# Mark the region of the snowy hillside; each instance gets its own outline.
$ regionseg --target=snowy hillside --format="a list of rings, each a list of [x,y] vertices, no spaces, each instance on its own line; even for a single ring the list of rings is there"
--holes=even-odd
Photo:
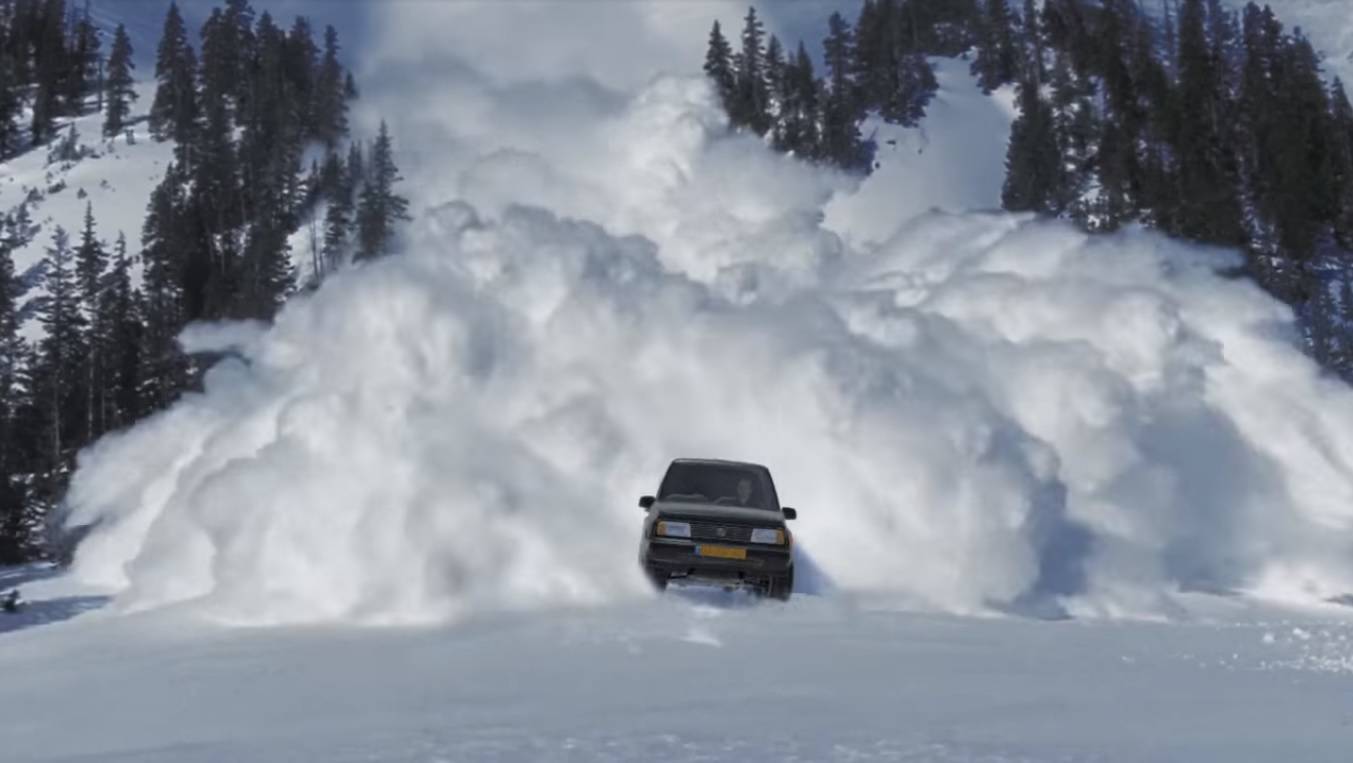
[[[13,760],[528,760],[1335,761],[1347,758],[1353,645],[1353,390],[1325,376],[1295,344],[1291,310],[1230,271],[1238,254],[1182,244],[1139,229],[1093,238],[1068,226],[997,211],[1012,109],[1010,89],[983,96],[962,61],[936,60],[940,91],[916,129],[873,125],[880,167],[865,181],[783,155],[748,134],[731,132],[712,86],[695,70],[711,17],[736,22],[738,3],[664,4],[371,3],[361,69],[361,128],[389,119],[414,215],[399,255],[348,269],[288,304],[274,324],[195,325],[183,337],[189,348],[227,353],[198,394],[84,451],[68,497],[71,524],[94,526],[68,574],[22,583],[31,607],[0,622],[0,747]],[[749,459],[769,465],[785,502],[796,507],[797,594],[783,606],[701,588],[654,595],[634,563],[642,515],[634,503],[680,455]],[[168,149],[141,140],[70,168],[66,190],[47,196],[44,218],[67,214],[83,182],[104,228],[141,214],[121,199]],[[47,183],[45,166],[28,156],[23,183]],[[47,572],[27,570],[0,575],[1,589]]]
[[[135,258],[141,252],[141,231],[152,191],[163,180],[166,168],[174,159],[175,143],[171,140],[156,142],[150,135],[146,119],[155,91],[154,81],[138,85],[138,99],[131,114],[130,142],[126,134],[110,139],[101,136],[102,114],[96,113],[62,121],[61,136],[69,136],[73,125],[82,158],[73,161],[53,160],[50,147],[39,147],[0,164],[0,214],[15,212],[25,201],[36,232],[29,243],[14,253],[15,269],[26,286],[19,303],[25,305],[23,335],[33,341],[43,332],[32,308],[33,300],[42,298],[41,264],[57,227],[64,227],[73,244],[78,242],[87,204],[92,206],[98,236],[110,251],[120,232],[126,235],[129,253]],[[306,283],[313,271],[314,249],[318,247],[316,228],[325,211],[322,205],[309,216],[289,239],[290,252],[298,283]]]
[[[68,136],[73,122],[83,158],[76,161],[51,161],[46,146],[0,163],[0,213],[11,213],[27,201],[29,215],[37,231],[30,243],[14,253],[15,270],[29,286],[20,303],[42,296],[39,284],[41,263],[57,226],[63,226],[74,242],[78,240],[87,204],[92,205],[99,237],[111,247],[120,232],[126,235],[129,252],[134,255],[140,251],[140,233],[151,191],[159,184],[173,155],[173,142],[157,143],[150,136],[144,118],[154,94],[153,85],[141,85],[133,112],[132,143],[123,135],[108,140],[101,137],[102,114],[92,114],[65,122],[60,135]],[[23,333],[31,340],[39,336],[42,330],[29,309]]]

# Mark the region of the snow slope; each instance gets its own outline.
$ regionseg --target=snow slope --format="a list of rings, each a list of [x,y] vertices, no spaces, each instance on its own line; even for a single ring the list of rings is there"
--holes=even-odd
[[[0,214],[12,212],[29,199],[29,213],[37,231],[30,243],[14,253],[15,267],[25,286],[19,302],[25,319],[21,333],[32,342],[40,338],[43,332],[34,310],[34,300],[44,296],[41,264],[57,227],[64,227],[74,248],[78,245],[87,204],[92,204],[97,234],[111,257],[119,232],[126,235],[129,252],[134,259],[140,255],[142,226],[152,191],[158,186],[174,156],[174,141],[156,142],[150,135],[146,118],[154,97],[155,83],[143,81],[137,84],[138,99],[132,106],[130,143],[124,134],[108,140],[101,135],[103,116],[100,112],[62,121],[58,132],[63,138],[74,125],[84,157],[74,162],[52,162],[49,145],[40,147],[0,163]],[[313,238],[309,219],[288,239],[297,282],[305,285],[314,274],[313,253],[322,230]],[[322,221],[323,207],[311,215]],[[139,266],[132,274],[139,281]]]
[[[139,84],[137,102],[133,104],[132,123],[133,143],[129,143],[125,134],[111,139],[102,138],[102,114],[92,114],[63,122],[58,134],[66,136],[72,122],[87,156],[75,163],[49,163],[49,147],[41,147],[0,163],[0,213],[10,213],[30,197],[29,213],[38,230],[30,244],[14,253],[15,269],[28,286],[20,305],[44,294],[40,283],[41,263],[57,226],[65,227],[73,247],[78,244],[87,204],[92,204],[98,237],[104,241],[110,254],[119,232],[126,234],[129,252],[135,257],[140,251],[141,228],[151,191],[159,184],[173,155],[173,142],[158,143],[151,139],[144,118],[153,99],[154,85]],[[31,340],[41,335],[41,328],[29,307],[22,333]]]

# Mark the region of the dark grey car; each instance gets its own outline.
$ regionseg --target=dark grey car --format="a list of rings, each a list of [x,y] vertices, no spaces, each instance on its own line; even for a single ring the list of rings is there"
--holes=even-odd
[[[655,496],[643,496],[638,504],[647,511],[639,557],[646,574],[660,590],[672,580],[694,580],[750,588],[773,598],[788,599],[793,589],[792,535],[785,522],[796,517],[796,509],[781,506],[768,468],[756,464],[714,460],[679,459],[671,463]]]

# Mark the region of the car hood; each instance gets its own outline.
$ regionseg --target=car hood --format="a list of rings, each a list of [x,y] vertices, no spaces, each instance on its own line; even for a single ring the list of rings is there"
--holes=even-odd
[[[685,519],[778,527],[784,527],[783,514],[768,510],[722,505],[676,501],[655,503],[658,517],[665,519]]]

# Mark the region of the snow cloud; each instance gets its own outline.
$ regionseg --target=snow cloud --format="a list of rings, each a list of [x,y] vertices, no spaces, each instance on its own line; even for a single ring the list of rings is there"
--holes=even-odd
[[[838,589],[884,591],[951,612],[1003,609],[1112,616],[1170,613],[1170,594],[1182,589],[1241,590],[1308,600],[1353,591],[1353,396],[1293,349],[1288,311],[1247,283],[1219,275],[1234,259],[1137,231],[1093,239],[1063,226],[992,212],[887,210],[889,197],[922,198],[928,177],[889,169],[866,184],[774,154],[752,137],[728,134],[712,92],[694,75],[709,18],[741,16],[723,4],[380,4],[362,101],[366,120],[390,119],[417,214],[398,257],[347,271],[289,305],[273,327],[213,327],[192,332],[194,347],[230,351],[197,395],[84,453],[70,496],[75,522],[100,522],[77,555],[77,574],[119,590],[118,606],[135,610],[191,601],[227,622],[408,622],[464,617],[480,611],[594,604],[646,594],[634,560],[641,513],[635,504],[674,456],[761,460],[775,471],[783,500],[801,509],[800,549]],[[978,114],[986,97],[948,72],[943,113]],[[991,198],[994,188],[946,189],[946,200]],[[954,175],[980,185],[1000,175],[968,169]],[[935,135],[950,128],[939,115],[924,128]]]

